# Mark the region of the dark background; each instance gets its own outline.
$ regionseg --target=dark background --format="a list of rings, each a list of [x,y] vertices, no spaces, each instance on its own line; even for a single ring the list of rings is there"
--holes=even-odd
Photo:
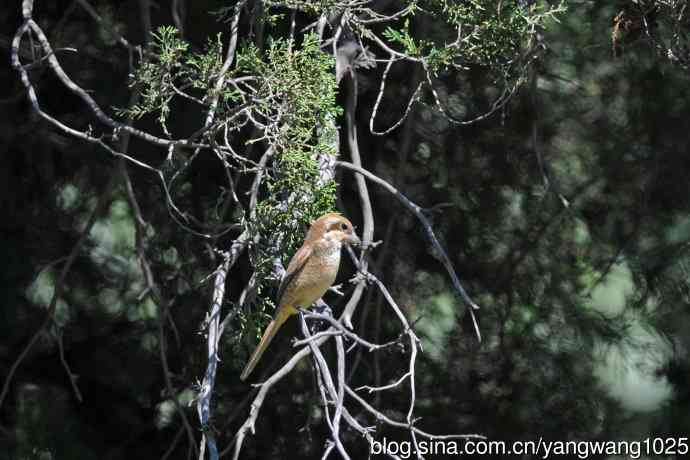
[[[532,76],[509,105],[485,121],[464,128],[451,125],[430,105],[418,103],[403,127],[384,137],[371,136],[368,125],[382,69],[361,71],[358,107],[360,142],[364,166],[393,184],[423,207],[445,204],[432,212],[434,226],[472,297],[483,307],[478,314],[484,340],[478,344],[465,309],[414,217],[382,189],[371,186],[377,238],[385,242],[374,251],[372,271],[388,284],[424,342],[417,370],[417,411],[422,429],[436,433],[478,433],[500,440],[642,440],[649,437],[687,436],[690,429],[690,257],[690,117],[690,75],[643,39],[630,40],[616,58],[611,45],[612,21],[618,10],[614,2],[569,2],[569,11],[544,31],[547,50]],[[116,193],[69,274],[55,321],[63,335],[65,357],[77,379],[83,402],[76,399],[64,369],[54,335],[45,334],[20,365],[0,412],[0,458],[113,459],[162,457],[172,444],[171,458],[187,458],[189,449],[165,389],[158,350],[157,318],[150,305],[136,300],[141,288],[133,242],[132,217],[125,200]],[[15,71],[8,65],[0,68],[0,260],[0,374],[3,378],[44,317],[59,268],[114,169],[116,161],[103,151],[58,132],[33,113]],[[189,403],[205,367],[205,338],[199,333],[211,295],[211,285],[195,283],[215,267],[205,243],[177,227],[166,210],[158,181],[147,171],[130,168],[144,216],[156,230],[148,249],[166,289],[176,297],[171,310],[178,334],[168,330],[168,358],[179,401]],[[55,46],[76,47],[80,52],[59,55],[63,67],[107,109],[127,105],[127,56],[73,1],[37,2],[35,15]],[[270,391],[253,435],[245,442],[244,458],[320,458],[328,429],[320,417],[320,399],[307,362]],[[223,449],[246,417],[251,388],[237,379],[252,346],[234,329],[224,336],[214,404],[213,428]],[[438,83],[460,114],[476,116],[488,107],[495,93],[481,67],[459,75],[441,74]],[[48,71],[31,72],[45,110],[84,128],[92,121],[89,113]],[[214,161],[198,161],[185,179],[191,190],[181,201],[188,211],[201,213],[217,195],[224,179]],[[353,371],[352,384],[386,384],[401,376],[406,356],[393,349],[364,355]],[[370,293],[358,310],[355,325],[365,338],[379,342],[398,336],[397,322],[376,293]],[[377,127],[389,125],[400,117],[417,76],[402,64],[392,70]],[[223,5],[218,1],[189,2],[185,36],[197,48],[228,27],[206,13]],[[142,41],[136,2],[100,1],[96,8],[135,44]],[[341,210],[361,227],[360,209],[351,174],[339,172]],[[19,9],[7,4],[0,11],[2,61],[8,63],[11,38],[20,23]],[[389,415],[402,419],[407,409],[408,393],[401,389],[370,398]],[[277,339],[261,373],[285,361],[292,351],[288,340],[298,332],[295,320]],[[236,299],[248,277],[250,261],[244,256],[228,280],[228,299]],[[134,140],[131,150],[139,158],[160,164],[166,154]],[[179,133],[200,115],[182,104],[172,121]],[[355,433],[343,437],[356,458],[365,458],[367,446]],[[152,11],[153,26],[173,23],[165,1]],[[404,433],[382,427],[377,438],[406,439]],[[345,282],[354,271],[346,264],[339,275]],[[143,119],[137,127],[154,130],[153,120]],[[190,406],[187,413],[198,431],[196,411]],[[229,233],[219,246],[228,245],[237,234]]]

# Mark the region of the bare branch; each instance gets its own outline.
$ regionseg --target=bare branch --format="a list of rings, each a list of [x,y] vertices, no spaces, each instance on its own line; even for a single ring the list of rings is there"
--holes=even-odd
[[[328,417],[328,411],[326,411],[327,421],[332,434],[334,443],[342,457],[349,460],[349,456],[345,450],[340,439],[339,424],[343,411],[344,386],[336,390],[333,379],[325,359],[318,346],[321,345],[309,340],[308,346],[317,365],[316,367],[319,374],[328,391],[330,398],[336,402],[336,412],[332,421]],[[309,338],[310,333],[302,314],[300,316],[302,331],[306,338]],[[342,361],[339,355],[339,377],[340,375],[340,367],[342,363],[343,383],[344,384],[344,351],[342,351]],[[341,340],[340,351],[342,350],[342,337],[336,337]],[[328,401],[324,399],[324,403],[327,409]]]
[[[235,5],[235,12],[230,29],[231,36],[227,51],[225,60],[220,70],[215,86],[210,106],[205,123],[205,127],[209,127],[214,120],[221,91],[226,82],[227,74],[234,61],[238,38],[239,23],[241,10],[246,2],[246,0],[242,0]]]
[[[446,120],[458,126],[467,126],[486,119],[505,106],[512,98],[519,87],[521,82],[519,80],[510,87],[504,88],[501,94],[492,104],[490,109],[480,115],[468,120],[459,120],[451,116],[440,100],[440,98],[433,84],[431,76],[431,72],[426,61],[421,61],[425,71],[426,79],[431,90],[437,107]]]
[[[73,81],[62,68],[45,34],[35,21],[29,17],[25,17],[24,22],[15,35],[12,47],[12,65],[20,73],[22,82],[27,89],[32,105],[37,106],[37,99],[26,72],[19,59],[19,47],[22,38],[29,30],[35,34],[45,54],[48,64],[60,81],[86,104],[100,122],[113,129],[116,135],[118,131],[125,131],[152,144],[164,147],[171,146],[181,147],[202,148],[208,147],[208,144],[198,143],[193,142],[194,136],[189,139],[182,139],[172,140],[161,138],[135,128],[129,125],[116,121],[107,115],[87,92]],[[65,126],[49,117],[43,117],[59,126]],[[200,131],[195,134],[200,135],[204,131]]]
[[[486,439],[485,436],[478,434],[462,434],[436,435],[426,432],[414,426],[410,427],[408,423],[394,420],[379,411],[369,404],[358,394],[354,390],[347,385],[345,389],[348,395],[349,395],[359,403],[363,408],[376,417],[376,419],[394,427],[409,429],[413,431],[417,434],[427,439],[439,440],[454,439]]]
[[[334,330],[331,329],[317,333],[308,338],[297,341],[292,346],[300,346],[306,344],[317,337],[326,336],[344,336],[367,348],[370,351],[378,350],[392,346],[399,343],[399,340],[395,340],[384,344],[375,344],[362,339],[359,335],[354,333],[338,321],[328,315],[311,312],[304,312],[304,317],[308,319],[311,318],[329,322]]]
[[[179,415],[188,438],[189,446],[196,449],[194,432],[186,414],[179,402],[172,384],[167,356],[167,346],[164,328],[166,320],[170,321],[175,332],[174,322],[168,310],[169,302],[165,300],[155,280],[151,264],[146,253],[146,222],[142,214],[124,158],[118,162],[118,169],[124,184],[127,200],[134,219],[136,249],[147,292],[157,307],[158,311],[157,325],[158,329],[159,355],[168,398],[172,401],[176,411]],[[150,5],[147,0],[139,0],[139,7],[142,18],[142,24],[147,49],[151,26],[149,10]],[[129,149],[130,137],[129,132],[124,132],[120,140],[120,150],[126,153]],[[140,92],[135,90],[130,96],[130,104],[133,105],[137,103],[141,96]],[[132,117],[127,121],[132,122]]]
[[[357,82],[356,73],[351,69],[350,74],[346,112],[346,118],[348,137],[348,142],[352,164],[361,168],[362,163],[358,145],[356,119],[357,89]],[[358,192],[362,209],[363,222],[362,241],[365,247],[369,245],[373,239],[374,227],[374,219],[371,202],[365,179],[357,175],[356,180]],[[365,283],[361,282],[356,285],[355,290],[345,307],[341,317],[343,322],[348,328],[352,329],[352,317],[361,297],[365,287]],[[368,263],[365,249],[360,258],[361,270],[366,271]]]
[[[59,355],[61,363],[70,381],[70,384],[77,399],[80,403],[83,402],[83,397],[81,392],[77,383],[78,376],[73,373],[66,359],[64,351],[63,335],[63,331],[60,329],[54,334],[58,345]]]
[[[362,167],[343,161],[337,161],[336,165],[355,172],[380,185],[392,194],[414,214],[422,224],[432,244],[437,251],[443,264],[450,276],[454,286],[462,298],[470,308],[469,310],[472,318],[478,340],[481,341],[481,334],[473,310],[480,307],[471,299],[462,286],[450,259],[438,240],[428,219],[425,215],[422,208],[410,200],[393,186],[387,182]]]
[[[304,347],[291,358],[286,364],[273,374],[265,381],[258,385],[259,391],[251,405],[249,416],[237,432],[233,440],[235,449],[233,459],[238,460],[245,437],[248,432],[254,433],[255,422],[262,406],[267,393],[271,387],[292,371],[299,361],[311,353],[310,347]],[[315,346],[319,346],[328,339],[323,338],[313,342]]]
[[[391,56],[387,64],[381,79],[381,83],[377,97],[369,122],[369,128],[371,133],[378,136],[383,136],[388,134],[399,127],[407,118],[414,104],[418,99],[418,95],[424,83],[420,82],[410,98],[404,113],[400,119],[390,127],[383,131],[376,131],[374,128],[374,123],[378,109],[380,103],[384,92],[388,74],[395,59]]]
[[[390,384],[378,387],[373,387],[366,385],[359,387],[354,390],[358,391],[363,390],[367,390],[369,394],[376,392],[384,391],[398,387],[401,383],[411,375],[408,371],[401,377],[396,381]]]
[[[125,185],[126,195],[130,208],[134,215],[136,247],[140,265],[148,293],[156,305],[159,313],[157,318],[159,347],[159,354],[167,393],[181,419],[190,444],[196,449],[196,443],[193,430],[185,412],[178,400],[170,378],[170,371],[167,356],[167,349],[164,327],[166,319],[172,320],[169,314],[168,303],[164,299],[156,282],[145,249],[146,245],[145,241],[146,229],[144,220],[124,161],[119,161],[119,168],[121,176]],[[123,149],[127,149],[128,137],[123,142]]]
[[[242,251],[248,243],[249,235],[245,231],[232,245],[230,251],[226,256],[224,261],[217,271],[214,283],[213,297],[207,319],[207,366],[202,384],[198,394],[197,407],[199,418],[204,434],[201,445],[208,445],[212,459],[217,458],[218,454],[215,442],[208,429],[211,411],[210,407],[212,394],[215,384],[216,371],[219,360],[218,353],[218,345],[222,331],[220,327],[220,319],[221,309],[225,294],[225,280],[230,269],[234,264]]]

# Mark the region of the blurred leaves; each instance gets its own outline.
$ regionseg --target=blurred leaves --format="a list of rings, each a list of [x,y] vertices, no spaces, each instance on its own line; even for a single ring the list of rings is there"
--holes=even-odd
[[[357,116],[364,164],[428,210],[440,202],[452,205],[428,212],[470,293],[478,298],[483,343],[475,342],[467,316],[414,219],[378,188],[371,189],[380,247],[372,252],[372,268],[393,290],[425,345],[416,377],[420,425],[427,431],[481,432],[497,439],[623,439],[687,433],[689,408],[690,286],[689,78],[686,71],[688,23],[683,2],[530,2],[420,0],[383,6],[380,14],[412,8],[395,23],[371,27],[397,50],[425,60],[433,72],[435,88],[454,116],[471,116],[492,103],[505,75],[528,83],[511,103],[478,125],[453,127],[433,105],[417,104],[403,128],[382,139],[367,135],[367,122],[376,99],[382,68],[361,70]],[[227,444],[248,390],[236,378],[245,354],[240,338],[257,335],[273,309],[273,261],[288,262],[311,219],[338,206],[356,220],[360,204],[348,179],[321,184],[318,157],[336,154],[336,125],[342,121],[332,59],[312,34],[298,32],[332,9],[334,2],[281,2],[255,15],[267,18],[273,38],[262,44],[252,36],[242,37],[226,86],[214,93],[228,35],[204,18],[209,5],[187,3],[194,9],[184,36],[168,25],[161,28],[131,81],[144,97],[138,105],[127,108],[125,53],[109,50],[108,59],[120,63],[112,68],[86,53],[82,63],[58,56],[96,94],[148,129],[156,122],[173,133],[188,128],[212,97],[219,96],[218,125],[227,124],[231,146],[247,158],[201,156],[189,167],[191,152],[176,151],[169,157],[133,141],[135,155],[164,165],[166,178],[179,177],[171,192],[189,222],[242,223],[257,237],[228,280],[225,312],[237,307],[241,292],[255,270],[260,277],[252,303],[232,323],[224,341],[218,378],[216,426],[219,441]],[[166,394],[159,365],[158,311],[145,291],[135,249],[134,221],[122,190],[116,190],[111,205],[92,230],[87,250],[77,258],[58,308],[66,354],[86,399],[83,405],[75,404],[51,336],[28,357],[1,417],[0,458],[103,458],[161,457],[180,428],[171,401],[189,402],[205,358],[200,331],[209,294],[208,280],[222,258],[204,238],[191,236],[172,220],[161,189],[144,171],[131,171],[147,223],[146,248],[162,291],[171,299],[165,334],[175,395]],[[2,288],[0,373],[7,369],[44,314],[62,259],[74,243],[112,165],[90,147],[58,137],[30,113],[24,99],[8,95],[0,129],[7,156],[0,182],[5,216],[1,253],[6,261]],[[246,458],[319,457],[320,441],[330,434],[313,421],[322,417],[308,372],[295,372],[271,395],[272,403],[261,416]],[[397,62],[389,76],[380,117],[396,120],[414,88],[414,66]],[[367,339],[383,342],[400,336],[373,294],[354,320]],[[381,385],[400,377],[398,353],[364,354],[352,380],[378,378]],[[49,79],[40,79],[39,94],[60,119],[88,125],[84,110]],[[256,164],[266,145],[272,148],[253,216],[245,212]],[[88,22],[76,16],[67,20],[63,41],[88,50]],[[409,403],[397,393],[379,394],[393,413],[404,414]],[[107,20],[120,28],[139,20],[114,7]],[[621,57],[612,59],[613,20],[619,16]],[[232,189],[217,162],[232,163],[240,172]],[[254,131],[243,126],[242,108],[267,128]],[[63,12],[46,2],[44,19],[55,26]],[[344,439],[357,447],[352,458],[366,457],[366,445],[355,437]],[[291,15],[286,6],[297,7],[295,37],[289,38]],[[238,234],[234,229],[216,239],[225,248]],[[201,103],[181,99],[175,89],[189,90]],[[18,88],[15,74],[4,74],[9,92]],[[536,56],[524,54],[538,43],[546,48]],[[172,455],[185,457],[188,447],[181,442]]]

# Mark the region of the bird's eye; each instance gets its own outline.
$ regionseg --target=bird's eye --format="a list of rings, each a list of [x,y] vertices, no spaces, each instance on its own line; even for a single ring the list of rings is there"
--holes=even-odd
[[[348,230],[348,225],[346,223],[342,223],[340,224],[341,230],[345,231]]]

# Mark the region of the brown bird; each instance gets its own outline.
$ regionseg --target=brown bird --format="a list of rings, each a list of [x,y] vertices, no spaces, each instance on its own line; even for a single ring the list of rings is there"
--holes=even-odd
[[[265,330],[260,342],[243,371],[240,378],[244,381],[253,370],[278,330],[289,317],[297,313],[299,308],[308,308],[322,296],[334,282],[339,268],[341,249],[343,244],[360,245],[361,241],[357,236],[350,221],[337,213],[328,213],[313,221],[303,244],[291,259],[277,294],[278,306],[272,320]]]

